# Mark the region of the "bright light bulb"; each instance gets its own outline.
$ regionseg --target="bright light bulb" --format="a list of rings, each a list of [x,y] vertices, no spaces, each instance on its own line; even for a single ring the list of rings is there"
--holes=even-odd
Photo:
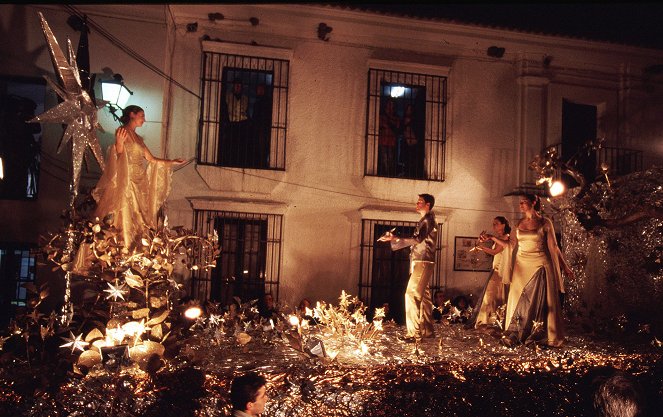
[[[557,180],[553,182],[549,189],[551,196],[554,197],[558,196],[562,194],[566,191],[565,188],[564,184],[562,182]]]
[[[297,316],[291,315],[289,318],[289,323],[293,326],[298,326],[299,324],[299,320]]]
[[[405,91],[405,87],[400,86],[396,86],[391,88],[390,94],[392,98],[396,98],[401,97],[404,95]]]
[[[202,315],[202,311],[200,307],[196,306],[188,308],[184,313],[184,316],[189,319],[194,320],[201,316]]]

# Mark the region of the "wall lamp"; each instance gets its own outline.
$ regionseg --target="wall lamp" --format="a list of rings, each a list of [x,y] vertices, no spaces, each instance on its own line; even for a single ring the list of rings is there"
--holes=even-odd
[[[126,87],[123,82],[123,77],[119,74],[115,74],[112,80],[100,80],[102,88],[102,99],[108,102],[107,105],[111,114],[116,121],[120,121],[120,116],[116,115],[118,110],[123,110],[133,92]]]

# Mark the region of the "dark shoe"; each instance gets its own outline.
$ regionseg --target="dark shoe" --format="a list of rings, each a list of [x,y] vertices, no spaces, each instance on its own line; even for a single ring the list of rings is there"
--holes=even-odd
[[[415,343],[416,340],[415,337],[409,336],[399,336],[398,339],[406,343]]]

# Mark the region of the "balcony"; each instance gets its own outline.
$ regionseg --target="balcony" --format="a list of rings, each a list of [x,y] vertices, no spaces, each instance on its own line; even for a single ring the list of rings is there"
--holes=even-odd
[[[587,182],[592,182],[596,177],[602,173],[602,167],[607,165],[608,169],[607,174],[613,176],[621,176],[643,170],[643,151],[625,148],[603,146],[598,149],[594,150],[588,155],[581,155],[578,159],[576,168],[587,176],[588,173],[594,173],[594,178],[586,178]],[[552,145],[556,150],[558,155],[562,155],[562,143]]]

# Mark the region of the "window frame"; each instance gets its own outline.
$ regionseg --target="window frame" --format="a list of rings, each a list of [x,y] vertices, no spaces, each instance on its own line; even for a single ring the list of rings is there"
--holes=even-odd
[[[27,307],[30,298],[30,294],[24,284],[37,282],[37,261],[36,246],[32,244],[20,243],[0,243],[0,250],[6,253],[0,254],[0,280],[2,284],[3,294],[3,299],[5,296],[8,302],[2,306],[2,310],[8,309],[9,317],[0,317],[0,323],[7,321],[12,317],[16,309]],[[13,266],[18,268],[10,270],[6,260],[14,260]],[[4,292],[11,287],[14,287],[10,294]],[[20,258],[17,257],[16,251],[21,251]],[[5,252],[13,252],[10,256]],[[24,266],[27,270],[23,273]],[[27,259],[27,265],[24,264]],[[20,262],[16,262],[17,258]]]
[[[278,170],[286,171],[286,154],[290,63],[293,51],[286,49],[211,41],[203,41],[201,57],[201,104],[199,116],[199,127],[196,157],[199,165],[225,166],[246,169]],[[271,87],[272,111],[270,134],[269,162],[267,166],[243,166],[221,161],[219,154],[221,143],[220,130],[224,122],[221,118],[223,94],[229,81],[223,78],[228,68],[239,70],[262,72],[272,71],[272,83]]]
[[[367,101],[365,137],[364,176],[444,182],[445,178],[446,162],[446,143],[448,131],[447,119],[449,100],[449,68],[422,64],[392,62],[373,59],[369,61],[367,76]],[[380,105],[383,98],[381,91],[383,82],[400,84],[406,86],[423,87],[426,92],[426,109],[424,135],[424,174],[421,178],[409,176],[403,177],[388,175],[383,175],[378,172],[378,142],[380,111]],[[384,75],[391,76],[385,79]]]
[[[282,264],[283,225],[283,215],[279,214],[209,209],[194,209],[193,226],[195,232],[205,235],[211,234],[214,230],[218,230],[216,226],[219,219],[234,220],[250,222],[266,221],[266,242],[259,242],[265,244],[265,262],[263,266],[263,276],[264,292],[272,294],[275,300],[279,299],[280,280]],[[222,266],[220,262],[223,257],[223,236],[219,235],[219,243],[222,251],[217,259],[217,266],[207,271],[198,270],[192,272],[190,287],[187,292],[198,300],[209,300],[213,296],[212,292],[220,283],[213,283],[214,279],[222,279],[220,275]],[[239,257],[241,254],[235,252],[234,257]]]

